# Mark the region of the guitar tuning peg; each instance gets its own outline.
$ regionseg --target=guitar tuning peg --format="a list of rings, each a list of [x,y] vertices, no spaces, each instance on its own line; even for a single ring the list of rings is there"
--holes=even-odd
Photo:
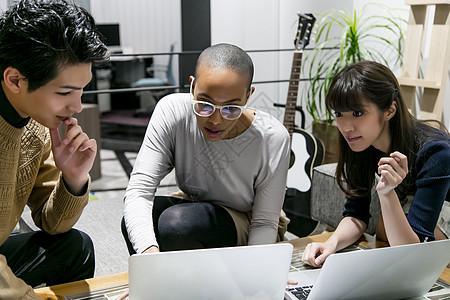
[[[317,34],[317,29],[314,29],[312,32],[311,36],[313,37],[310,39],[315,41],[315,38]]]

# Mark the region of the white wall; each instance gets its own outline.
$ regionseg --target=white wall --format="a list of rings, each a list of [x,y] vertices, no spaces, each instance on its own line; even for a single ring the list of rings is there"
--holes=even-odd
[[[97,23],[109,23],[114,22],[120,24],[122,45],[126,47],[130,47],[133,53],[158,52],[168,52],[171,43],[178,41],[177,50],[181,49],[180,41],[181,39],[181,16],[180,1],[176,0],[129,0],[125,1],[121,0],[91,0],[91,12]]]
[[[238,0],[230,0],[226,1],[216,0],[211,0],[211,43],[214,44],[221,42],[225,42],[235,44],[245,50],[280,49],[280,42],[280,1],[274,0],[265,1],[251,0],[244,1]],[[280,78],[279,60],[281,55],[278,51],[269,53],[249,53],[254,62],[255,68],[255,72],[254,81],[261,81],[276,80]],[[250,101],[251,106],[267,111],[281,120],[283,111],[273,107],[273,102],[279,102],[284,103],[286,99],[278,99],[279,84],[260,84],[255,86],[256,89]],[[294,10],[292,16],[292,23],[296,21],[296,10]],[[293,43],[288,47],[293,49]],[[292,28],[289,33],[293,32]]]
[[[236,44],[245,50],[282,49],[293,49],[298,20],[297,12],[310,13],[317,17],[318,14],[332,7],[347,8],[352,9],[353,0],[336,0],[308,1],[286,0],[281,1],[275,0],[247,0],[243,1],[235,0],[224,1],[220,0],[211,0],[211,27],[212,43],[223,42],[228,42]],[[250,53],[255,65],[255,76],[254,81],[289,80],[292,65],[293,51],[284,51],[280,52]],[[254,96],[250,99],[250,105],[256,108],[267,111],[282,121],[284,117],[284,108],[273,108],[273,103],[285,103],[287,98],[287,91],[289,82],[281,83],[256,84]],[[307,115],[305,126],[309,127],[312,119]],[[297,112],[296,117],[296,123],[300,124],[301,116]],[[298,104],[305,106],[299,99]]]
[[[97,23],[120,23],[120,28],[121,44],[125,53],[164,53],[169,52],[171,43],[175,43],[174,51],[177,52],[181,50],[181,3],[177,0],[129,0],[125,1],[121,0],[91,0],[91,13],[94,17]],[[154,64],[166,65],[169,58],[168,56],[154,56]],[[173,70],[178,70],[178,56],[175,56],[173,62]],[[176,81],[179,76],[175,75]]]

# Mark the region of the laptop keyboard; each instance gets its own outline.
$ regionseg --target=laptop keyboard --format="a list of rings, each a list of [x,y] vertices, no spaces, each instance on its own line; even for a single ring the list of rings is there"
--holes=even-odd
[[[301,286],[288,289],[288,291],[298,299],[302,300],[307,298],[312,288],[312,285],[308,285],[306,286]]]

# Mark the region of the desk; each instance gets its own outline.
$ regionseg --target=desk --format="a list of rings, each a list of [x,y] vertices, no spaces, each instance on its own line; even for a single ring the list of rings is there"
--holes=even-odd
[[[35,289],[35,292],[40,298],[49,300],[64,299],[65,296],[85,292],[97,290],[119,285],[128,284],[128,272],[123,272],[125,273],[121,273],[94,278],[83,280],[73,282],[64,284],[41,288]]]
[[[128,274],[126,273],[122,273],[84,280],[54,286],[35,289],[36,294],[41,298],[50,300],[59,299],[64,299],[64,296],[101,289],[114,286],[126,284],[128,283]],[[285,243],[291,243],[296,248],[304,248],[308,243],[315,242],[323,242],[327,240],[332,233],[327,233],[318,235],[310,236],[284,242]],[[377,241],[372,237],[368,235],[366,235],[359,241],[361,246],[372,248],[377,247],[383,247],[387,245],[386,243]],[[440,277],[440,279],[450,284],[450,268],[447,267]]]
[[[152,57],[148,57],[133,55],[129,55],[125,56],[111,56],[110,60],[112,67],[113,76],[112,77],[112,85],[119,86],[123,86],[130,87],[133,83],[142,78],[146,77],[146,67],[151,65],[152,61],[153,61]]]

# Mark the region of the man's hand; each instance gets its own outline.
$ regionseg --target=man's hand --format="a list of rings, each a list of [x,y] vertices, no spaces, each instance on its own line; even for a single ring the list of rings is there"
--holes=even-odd
[[[68,127],[62,141],[58,129],[50,129],[50,132],[52,144],[52,150],[56,166],[62,173],[65,182],[69,191],[75,195],[80,195],[88,179],[88,173],[92,168],[97,151],[97,144],[94,139],[90,139],[78,124],[77,119],[71,117],[64,120],[64,124]]]

